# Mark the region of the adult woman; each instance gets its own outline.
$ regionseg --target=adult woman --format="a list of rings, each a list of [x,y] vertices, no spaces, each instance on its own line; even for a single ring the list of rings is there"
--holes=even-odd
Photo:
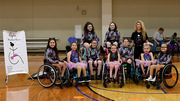
[[[132,34],[131,38],[132,40],[131,46],[132,48],[135,44],[134,55],[134,59],[139,59],[141,53],[143,53],[143,44],[148,42],[148,36],[146,32],[146,30],[144,24],[141,20],[139,20],[135,23],[134,30],[135,30]],[[150,45],[153,45],[151,42]]]

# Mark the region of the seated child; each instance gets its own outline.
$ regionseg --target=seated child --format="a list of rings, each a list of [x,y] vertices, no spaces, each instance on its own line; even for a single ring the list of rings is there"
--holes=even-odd
[[[78,83],[86,82],[89,82],[90,81],[88,77],[87,76],[86,72],[87,64],[83,63],[83,60],[82,62],[79,54],[79,53],[77,49],[77,43],[76,42],[72,42],[71,45],[71,50],[72,51],[68,52],[67,57],[67,63],[68,61],[67,65],[70,71],[71,70],[74,68],[77,69],[77,73],[78,79],[77,77]],[[84,78],[81,78],[81,70],[83,73]]]
[[[138,66],[140,65],[143,73],[143,76],[146,76],[144,75],[148,76],[149,69],[151,65],[155,63],[154,58],[152,52],[150,52],[150,45],[146,43],[143,45],[143,49],[144,53],[141,53],[141,60],[137,59],[135,59],[137,67]],[[144,65],[145,67],[148,66],[147,72],[145,73],[144,69]]]
[[[157,61],[157,65],[151,65],[150,70],[150,75],[148,79],[145,80],[150,81],[156,82],[155,81],[156,79],[156,72],[162,68],[167,64],[171,62],[172,57],[170,53],[168,51],[167,44],[162,44],[161,47],[161,51],[158,55]],[[153,73],[154,69],[156,69],[155,76],[153,79],[152,76],[153,78]]]
[[[88,56],[89,62],[88,60],[89,66],[89,67],[91,75],[91,79],[94,79],[93,73],[93,69],[94,67],[99,69],[98,70],[97,79],[98,79],[102,78],[100,76],[102,65],[102,61],[100,59],[99,54],[100,56],[100,51],[97,46],[99,46],[96,44],[98,44],[97,40],[92,40],[91,45],[88,51]]]
[[[62,72],[60,76],[63,77],[64,75],[65,70],[67,66],[67,62],[63,61],[64,60],[59,59],[57,47],[56,39],[54,38],[49,38],[46,50],[45,51],[45,60],[46,58],[47,62],[53,64],[51,65],[58,67],[61,71],[62,66],[63,67]]]
[[[132,58],[133,54],[133,50],[134,49],[130,48],[129,44],[129,40],[128,39],[124,39],[123,41],[123,45],[124,46],[120,47],[119,52],[122,62],[123,63],[127,63],[127,73],[129,77],[129,75],[131,70]]]
[[[179,48],[178,44],[177,33],[174,33],[171,38],[171,40],[167,43],[169,46],[169,51],[170,51],[173,56],[175,54],[173,53],[178,51],[178,46]]]
[[[117,51],[117,49],[116,45],[112,45],[111,47],[111,51],[108,55],[107,61],[106,65],[107,63],[107,67],[110,67],[110,77],[111,81],[112,79],[116,80],[117,72],[120,67],[121,63],[120,64],[121,58],[120,60],[120,55]],[[114,79],[112,76],[112,72],[114,67],[115,69]]]

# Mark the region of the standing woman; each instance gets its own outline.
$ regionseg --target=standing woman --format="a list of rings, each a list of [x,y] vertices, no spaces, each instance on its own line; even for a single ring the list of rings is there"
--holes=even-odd
[[[113,22],[112,21],[109,25],[109,28],[107,32],[106,33],[104,41],[104,45],[103,46],[105,51],[106,48],[110,49],[111,48],[111,44],[112,46],[113,44],[117,46],[119,49],[120,47],[122,42],[121,39],[120,33],[117,29],[117,25]]]
[[[87,22],[84,27],[84,31],[81,38],[81,43],[80,46],[82,51],[83,47],[83,45],[86,49],[87,50],[88,50],[93,39],[94,41],[94,39],[97,40],[97,36],[95,32],[93,24],[91,22]]]
[[[139,20],[135,23],[134,30],[136,30],[132,33],[131,38],[132,40],[131,47],[133,47],[135,43],[134,55],[134,59],[139,59],[141,53],[143,53],[143,44],[148,42],[148,36],[146,32],[146,30],[144,24],[141,20]],[[148,44],[152,45],[154,44],[150,43]]]

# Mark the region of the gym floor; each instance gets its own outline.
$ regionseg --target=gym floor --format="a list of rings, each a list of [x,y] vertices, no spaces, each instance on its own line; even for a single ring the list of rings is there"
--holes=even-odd
[[[111,100],[120,101],[135,101],[133,100],[140,101],[162,101],[160,100],[167,101],[174,101],[180,99],[180,82],[178,79],[177,85],[173,88],[170,89],[165,87],[162,82],[161,87],[161,89],[159,90],[152,86],[148,89],[147,90],[145,83],[141,81],[138,85],[134,83],[134,82],[130,80],[126,80],[125,85],[121,88],[120,89],[118,84],[116,84],[112,83],[108,84],[107,88],[104,88],[104,87],[101,80],[94,80],[90,82],[88,87],[86,84],[75,87],[74,86],[70,87],[63,86],[63,89],[61,89],[57,86],[54,86],[50,88],[43,88],[38,82],[36,78],[34,81],[30,79],[27,79],[29,76],[26,74],[9,75],[9,80],[7,86],[5,83],[6,74],[5,71],[5,67],[4,58],[3,54],[0,54],[0,101],[98,101],[96,100],[103,101],[107,101]],[[36,73],[38,69],[43,63],[43,57],[44,59],[43,53],[28,53],[29,74],[31,74]],[[177,68],[179,72],[180,70],[180,56],[173,56],[172,62]],[[63,54],[60,54],[60,58],[62,58],[66,57],[65,53],[61,53]]]

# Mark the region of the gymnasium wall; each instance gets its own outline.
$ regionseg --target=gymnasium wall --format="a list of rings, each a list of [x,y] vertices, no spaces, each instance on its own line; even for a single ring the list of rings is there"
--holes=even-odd
[[[58,42],[58,50],[65,50],[65,46],[68,45],[67,38],[69,37],[73,37],[74,33],[75,25],[82,25],[82,30],[84,25],[88,21],[92,22],[95,26],[95,30],[101,41],[102,31],[102,22],[101,18],[102,12],[101,0],[0,0],[0,37],[2,37],[2,30],[4,29],[13,31],[24,30],[26,31],[26,37],[31,38],[51,37],[55,37],[59,39]],[[180,0],[112,0],[112,13],[113,11],[112,19],[118,26],[119,31],[121,32],[121,36],[131,36],[134,29],[134,24],[136,20],[140,19],[144,22],[149,36],[152,36],[155,31],[160,27],[163,27],[165,30],[165,36],[170,36],[174,32],[180,33],[180,12],[179,14],[180,6]],[[86,15],[82,15],[81,12],[82,10],[86,10]],[[79,5],[79,10],[77,9],[77,5]]]
[[[89,21],[93,23],[95,27],[95,30],[98,35],[98,36],[101,40],[101,21],[101,0],[90,0],[0,0],[0,37],[2,37],[2,30],[4,29],[13,31],[24,30],[26,31],[26,37],[38,38],[51,37],[55,37],[59,39],[58,42],[58,49],[61,50],[65,50],[65,46],[69,44],[67,40],[70,37],[74,37],[75,35],[74,33],[75,25],[82,25],[82,29],[86,22]],[[82,10],[86,10],[86,15],[82,15],[81,12]],[[79,6],[79,11],[77,8],[77,3]]]
[[[120,31],[122,36],[131,36],[131,35],[134,30],[134,25],[136,21],[140,19],[141,20],[145,23],[146,31],[147,29],[148,36],[152,36],[156,30],[157,31],[160,27],[162,27],[166,30],[164,32],[165,36],[170,36],[175,32],[180,33],[180,12],[179,14],[180,6],[180,1],[178,0],[113,0],[113,21],[116,22]]]

